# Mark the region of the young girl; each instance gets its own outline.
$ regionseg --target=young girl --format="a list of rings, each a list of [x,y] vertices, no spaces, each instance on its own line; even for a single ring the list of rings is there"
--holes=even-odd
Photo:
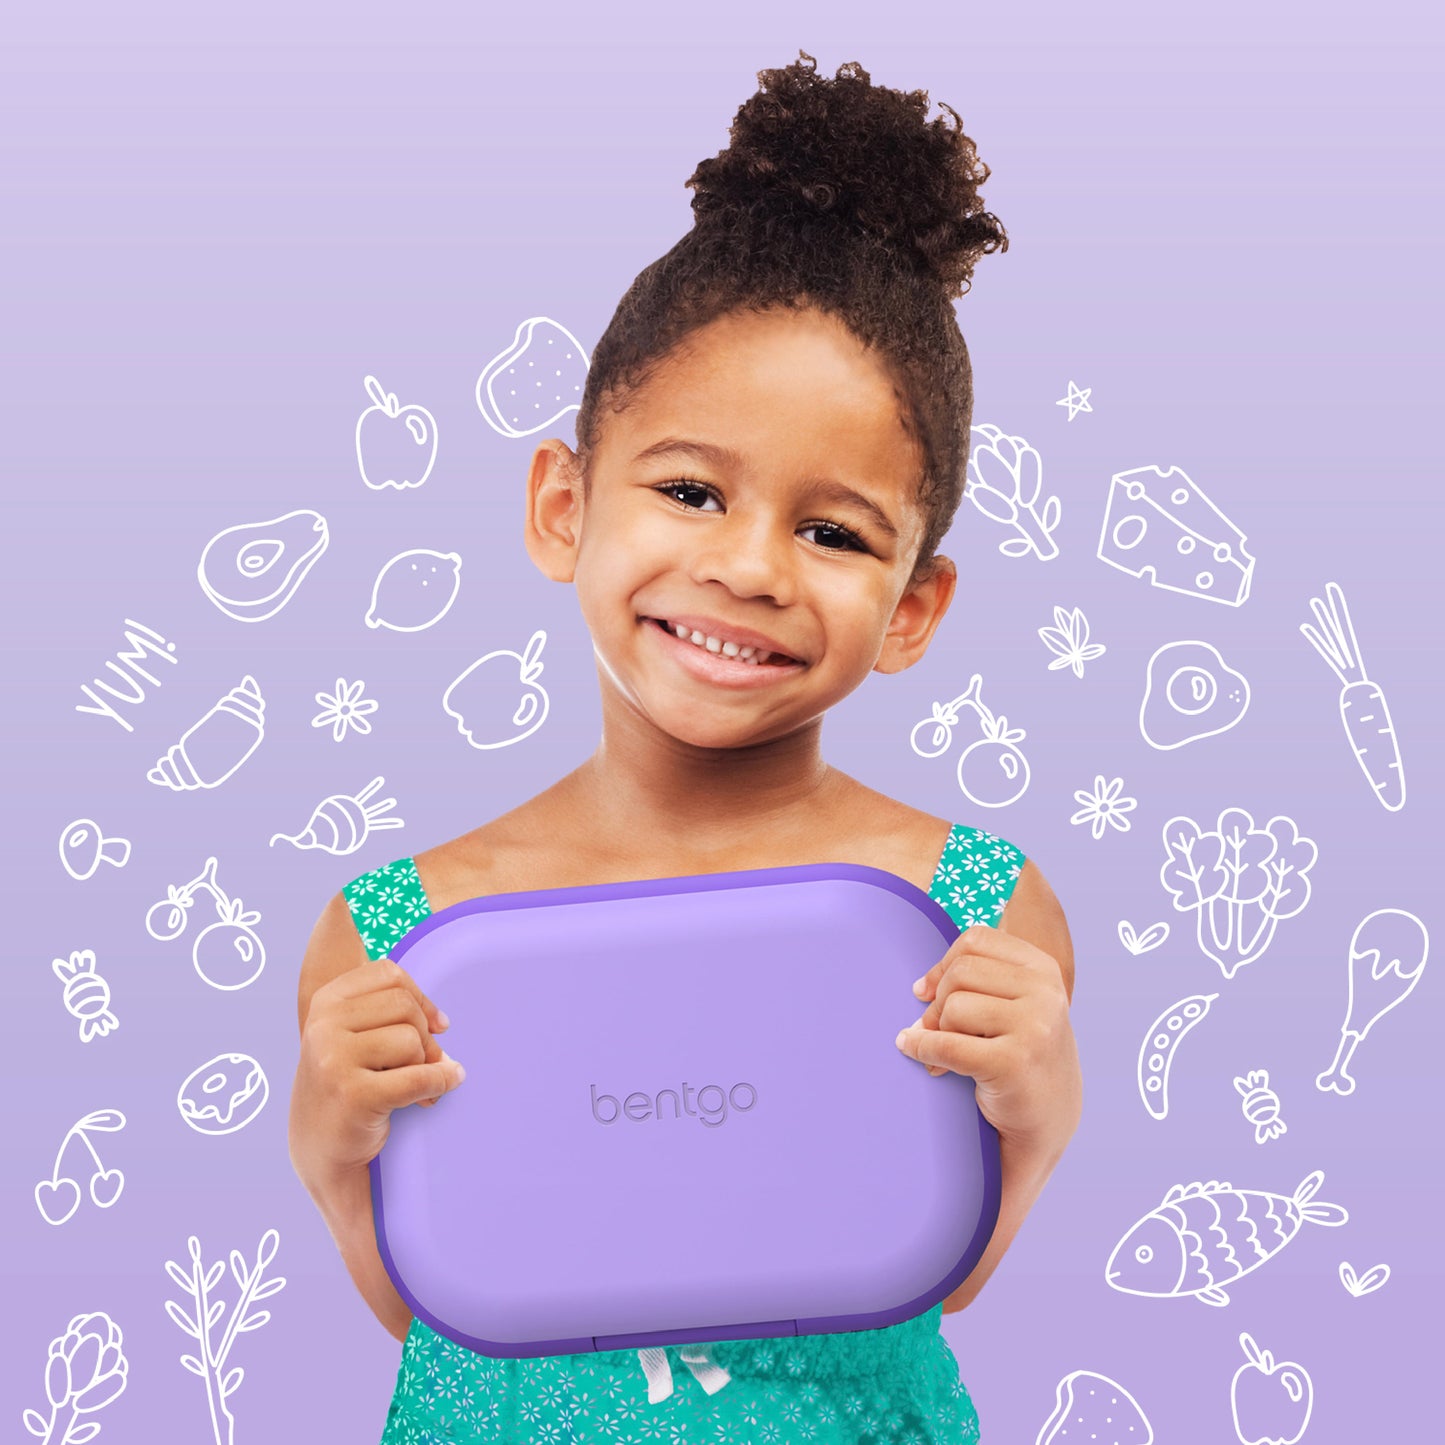
[[[926,123],[927,95],[877,88],[855,63],[829,80],[800,62],[759,76],[762,89],[739,109],[726,151],[696,167],[693,230],[634,281],[595,350],[577,420],[577,453],[553,438],[537,447],[528,476],[525,547],[546,577],[574,584],[598,662],[604,730],[595,754],[540,795],[462,837],[358,877],[324,909],[303,959],[299,993],[301,1053],[291,1104],[290,1154],[369,1306],[405,1347],[381,1445],[440,1441],[619,1441],[647,1437],[725,1442],[975,1441],[979,1424],[939,1318],[968,1304],[997,1267],[1079,1121],[1081,1083],[1068,1010],[1074,964],[1063,911],[1032,860],[994,834],[905,806],[827,765],[820,752],[823,715],[875,672],[897,673],[921,660],[954,595],[955,565],[934,552],[962,498],[972,415],[971,367],[952,307],[980,254],[1006,246],[1006,235],[976,195],[987,174],[957,120]],[[897,1043],[920,1067],[972,1076],[980,1109],[1001,1134],[1003,1181],[999,1224],[978,1266],[952,1296],[921,1316],[884,1329],[534,1358],[490,1358],[449,1342],[412,1317],[378,1258],[367,1165],[385,1144],[393,1109],[432,1105],[465,1077],[437,1041],[447,1017],[385,953],[422,917],[478,895],[826,862],[885,868],[931,894],[965,931],[915,987],[924,1015]]]

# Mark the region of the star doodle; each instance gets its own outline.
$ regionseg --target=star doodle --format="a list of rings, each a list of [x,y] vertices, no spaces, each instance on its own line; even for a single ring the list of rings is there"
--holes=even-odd
[[[1077,412],[1082,411],[1088,412],[1093,411],[1088,401],[1092,388],[1080,390],[1071,378],[1068,384],[1069,389],[1067,397],[1057,400],[1056,405],[1068,406],[1069,410],[1068,419],[1071,423]]]

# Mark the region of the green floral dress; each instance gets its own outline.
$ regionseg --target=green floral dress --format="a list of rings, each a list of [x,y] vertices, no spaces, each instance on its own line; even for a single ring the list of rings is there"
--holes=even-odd
[[[528,1358],[494,1358],[457,1345],[414,1317],[404,1343],[395,1389],[380,1445],[503,1442],[515,1445],[626,1445],[647,1441],[750,1445],[968,1445],[979,1440],[979,1420],[940,1325],[943,1303],[898,1325],[877,1329]],[[988,831],[954,824],[928,891],[962,929],[977,921],[996,927],[1025,860],[1020,849]],[[406,857],[362,875],[342,889],[367,953],[378,960],[431,911],[412,858]]]

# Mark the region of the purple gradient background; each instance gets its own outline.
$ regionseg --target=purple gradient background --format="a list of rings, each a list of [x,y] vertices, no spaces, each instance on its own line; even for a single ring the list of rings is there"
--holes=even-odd
[[[1100,1370],[1135,1393],[1162,1442],[1229,1442],[1239,1332],[1312,1373],[1316,1396],[1306,1444],[1422,1437],[1438,1416],[1441,960],[1359,1049],[1351,1098],[1315,1090],[1339,1037],[1351,931],[1374,908],[1409,909],[1439,938],[1440,680],[1440,59],[1427,25],[1376,7],[1350,23],[1309,8],[1250,19],[1241,7],[1164,20],[1142,6],[1049,4],[1001,20],[949,6],[948,32],[910,13],[660,17],[550,9],[530,24],[424,8],[211,17],[150,5],[79,22],[90,43],[58,43],[37,16],[1,53],[7,506],[8,1013],[4,1435],[23,1440],[22,1408],[43,1408],[46,1348],[74,1313],[105,1309],[123,1327],[130,1382],[97,1417],[108,1443],[209,1440],[204,1388],[177,1363],[188,1342],[163,1310],[192,1232],[210,1263],[280,1230],[272,1322],[238,1340],[237,1440],[376,1440],[401,1350],[370,1315],[289,1164],[286,1139],[299,956],[324,901],[359,872],[456,835],[532,796],[591,753],[600,728],[593,653],[573,597],[533,569],[519,536],[525,466],[541,436],[573,437],[571,417],[521,440],[493,432],[472,399],[477,376],[529,315],[557,318],[591,350],[628,282],[691,225],[685,176],[720,147],[758,72],[809,51],[829,76],[845,61],[955,107],[992,171],[983,196],[1010,233],[1010,252],[983,258],[958,314],[975,363],[976,420],[1029,439],[1064,510],[1054,562],[1000,556],[1005,531],[965,501],[944,549],[959,564],[961,587],[927,657],[904,675],[871,677],[827,722],[824,751],[837,766],[914,806],[1000,832],[1037,861],[1066,907],[1077,957],[1074,1021],[1087,1086],[1083,1125],[1007,1257],[975,1304],[943,1321],[991,1445],[1033,1441],[1067,1372]],[[1102,1270],[1115,1242],[1177,1182],[1212,1178],[1287,1193],[1317,1167],[1348,1225],[1305,1230],[1218,1308],[1111,1291]],[[1292,817],[1319,846],[1311,899],[1258,960],[1226,982],[1160,884],[1161,825],[1180,812],[1210,824],[1224,806]],[[1179,465],[1244,532],[1257,562],[1251,597],[1237,609],[1149,587],[1094,557],[1110,475],[1147,464]],[[201,547],[221,529],[300,507],[327,517],[331,546],[287,607],[263,624],[239,624],[209,604],[194,577]],[[1373,800],[1341,733],[1337,681],[1298,630],[1329,579],[1344,587],[1369,675],[1385,689],[1402,748],[1409,801],[1393,814]],[[1207,638],[1254,690],[1239,726],[1170,753],[1150,748],[1136,725],[1146,661],[1165,641]],[[216,852],[225,888],[263,913],[266,971],[237,993],[210,989],[189,966],[193,929],[164,945],[144,931],[146,909]],[[1026,731],[1031,787],[1008,809],[978,809],[954,782],[969,716],[943,759],[911,752],[912,725],[980,671],[988,703]],[[520,647],[543,627],[547,722],[507,750],[470,749],[439,707],[443,687],[485,651]],[[168,793],[145,770],[247,671],[266,696],[267,738],[238,774],[213,792]],[[367,374],[438,417],[439,460],[420,491],[371,493],[359,478],[352,440]],[[130,1125],[99,1144],[127,1181],[119,1203],[48,1226],[31,1197],[71,1122],[95,1107],[122,1108]],[[366,629],[371,580],[390,555],[415,546],[463,553],[462,592],[445,620],[418,635]],[[269,1074],[271,1100],[249,1128],[207,1139],[181,1122],[173,1095],[189,1070],[225,1049],[254,1053]],[[121,727],[73,709],[119,648],[127,616],[176,641],[178,662]],[[265,841],[380,773],[406,825],[341,858]],[[1167,1121],[1147,1117],[1134,1082],[1142,1030],[1173,999],[1218,990],[1214,1012],[1179,1051]],[[49,960],[95,949],[122,1027],[82,1046]],[[129,865],[74,882],[56,857],[61,826],[83,815],[135,844]],[[1077,680],[1039,641],[1056,605],[1081,607],[1105,652]],[[1068,818],[1096,774],[1124,779],[1133,827],[1098,839]],[[382,703],[368,738],[308,726],[339,674]],[[1258,1147],[1230,1079],[1268,1068],[1290,1131]],[[1164,946],[1134,958],[1118,942],[1118,920],[1170,922]],[[1383,1290],[1355,1300],[1335,1274],[1340,1260],[1394,1269]],[[1092,390],[1090,414],[1055,406],[1070,379]],[[905,994],[882,1039],[918,1012]]]

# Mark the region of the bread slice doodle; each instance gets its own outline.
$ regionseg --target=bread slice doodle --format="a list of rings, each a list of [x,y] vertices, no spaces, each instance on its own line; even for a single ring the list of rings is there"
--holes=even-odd
[[[1077,1369],[1058,1383],[1055,1409],[1040,1431],[1035,1445],[1153,1445],[1154,1431],[1138,1403],[1129,1391],[1106,1375]]]

